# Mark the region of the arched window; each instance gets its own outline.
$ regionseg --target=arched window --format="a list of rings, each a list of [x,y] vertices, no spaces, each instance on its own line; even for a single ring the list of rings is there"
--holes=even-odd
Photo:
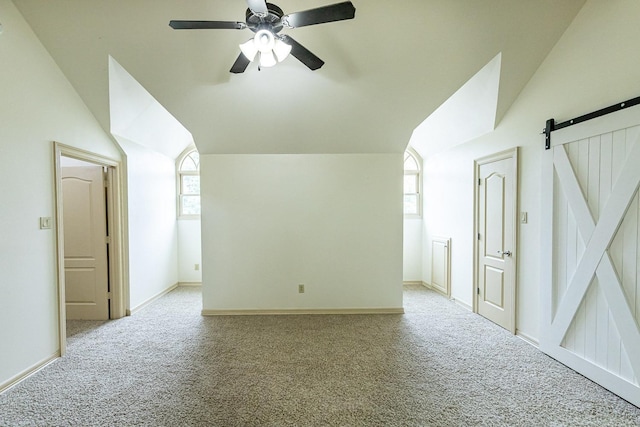
[[[420,215],[421,211],[421,193],[420,164],[418,156],[408,149],[404,155],[404,215]]]
[[[195,148],[188,148],[179,158],[177,164],[178,190],[179,195],[178,206],[179,217],[199,217],[201,212],[200,199],[199,154]]]

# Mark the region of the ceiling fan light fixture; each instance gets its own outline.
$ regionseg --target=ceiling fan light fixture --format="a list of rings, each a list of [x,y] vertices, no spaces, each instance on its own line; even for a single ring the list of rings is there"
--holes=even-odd
[[[250,40],[244,43],[239,45],[242,52],[247,59],[252,62],[255,58],[258,52],[258,49],[255,44],[254,39],[250,39]]]
[[[253,62],[256,58],[257,54],[260,53],[260,67],[272,67],[283,60],[290,54],[292,47],[281,40],[276,38],[273,33],[267,30],[260,30],[255,37],[244,43],[239,45],[243,54],[249,61]]]
[[[283,40],[276,39],[275,44],[273,50],[277,58],[278,62],[281,62],[288,57],[292,49],[292,46],[282,41]]]
[[[266,68],[275,66],[277,63],[276,57],[272,51],[268,51],[270,52],[261,52],[260,57],[260,66]]]
[[[261,30],[257,31],[254,37],[254,42],[257,49],[262,53],[264,53],[272,51],[275,45],[275,38],[274,34],[270,31],[266,29]]]

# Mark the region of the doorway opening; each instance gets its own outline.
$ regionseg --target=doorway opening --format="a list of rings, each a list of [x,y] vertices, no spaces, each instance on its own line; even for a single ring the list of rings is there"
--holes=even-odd
[[[65,355],[67,333],[66,326],[68,319],[103,320],[122,318],[126,313],[128,296],[127,267],[125,252],[125,222],[122,192],[121,167],[119,161],[54,142],[54,153],[56,221],[56,238],[59,308],[59,334],[61,355]]]

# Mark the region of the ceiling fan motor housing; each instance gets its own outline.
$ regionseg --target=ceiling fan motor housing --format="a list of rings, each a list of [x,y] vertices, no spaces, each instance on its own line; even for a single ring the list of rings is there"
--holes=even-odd
[[[268,15],[263,17],[257,16],[249,7],[246,12],[246,22],[247,26],[251,31],[256,32],[262,29],[267,29],[275,33],[281,32],[283,26],[280,19],[285,15],[282,9],[275,5],[270,3],[266,3],[268,11]]]

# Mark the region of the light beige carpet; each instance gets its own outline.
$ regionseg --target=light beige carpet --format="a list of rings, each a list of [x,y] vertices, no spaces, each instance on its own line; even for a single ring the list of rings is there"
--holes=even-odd
[[[405,290],[406,315],[200,317],[200,296],[198,288],[179,288],[133,316],[112,322],[69,322],[69,354],[0,396],[0,426],[407,426],[639,426],[640,410],[553,360],[506,331],[423,288],[415,287]]]

